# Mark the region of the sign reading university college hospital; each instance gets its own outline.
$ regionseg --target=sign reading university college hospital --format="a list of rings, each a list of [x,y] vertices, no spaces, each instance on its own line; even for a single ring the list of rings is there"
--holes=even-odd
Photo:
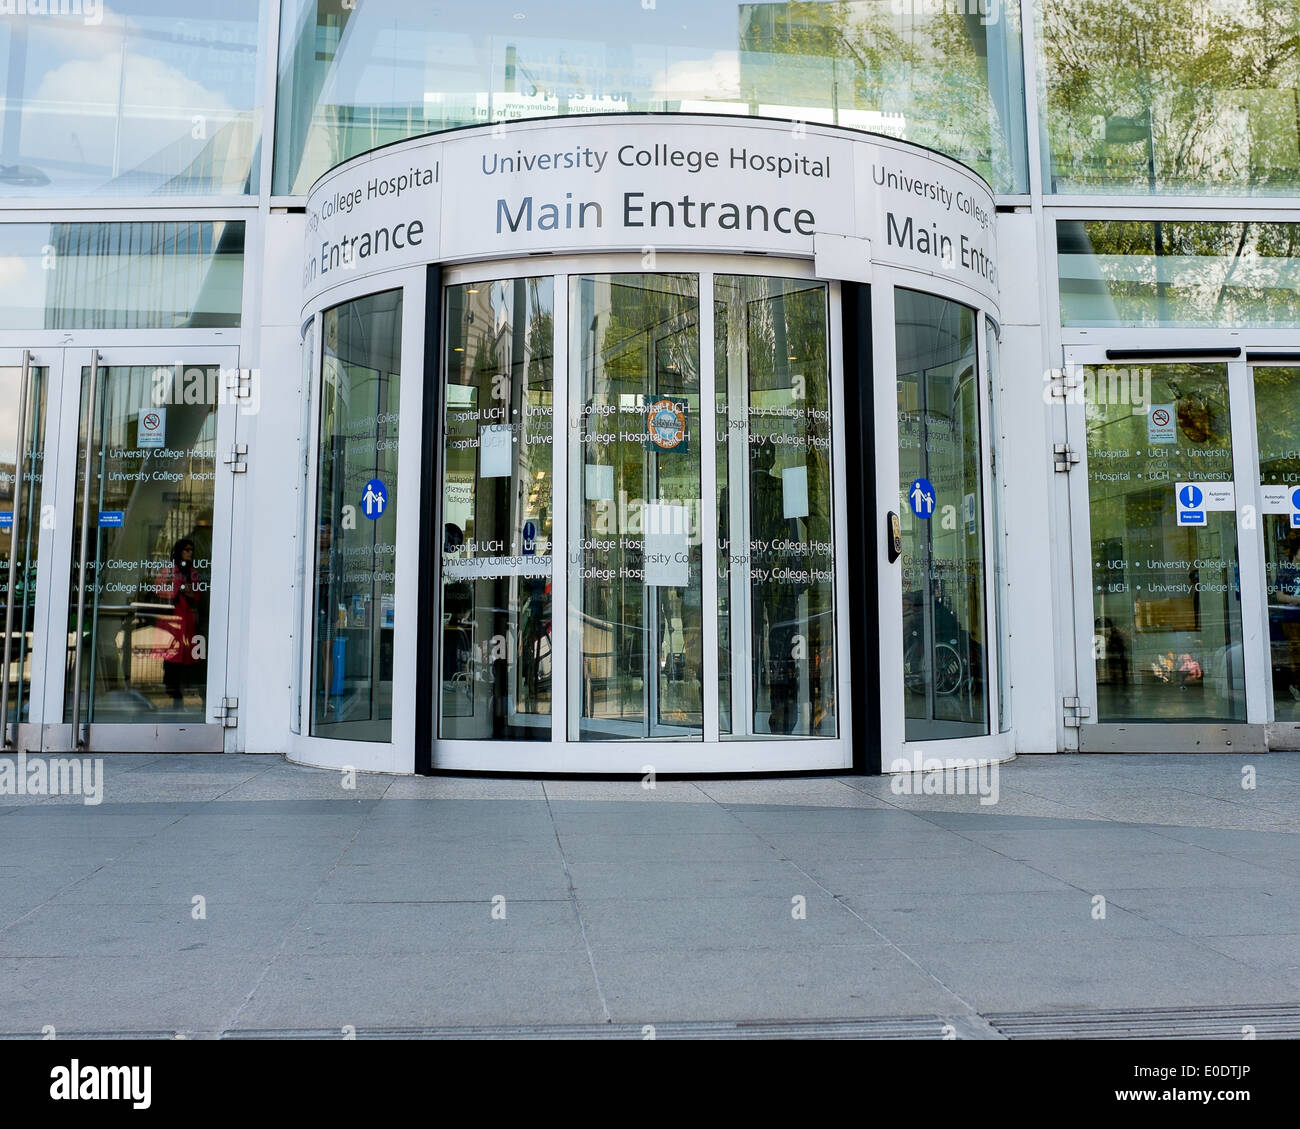
[[[614,115],[595,118],[561,118],[481,127],[413,139],[350,160],[319,179],[308,197],[304,289],[305,304],[334,286],[368,275],[415,264],[509,257],[539,252],[630,251],[757,252],[815,259],[821,277],[869,280],[872,263],[908,268],[963,283],[996,304],[998,280],[993,256],[995,204],[986,182],[948,158],[887,138],[795,123],[759,119],[677,115]]]

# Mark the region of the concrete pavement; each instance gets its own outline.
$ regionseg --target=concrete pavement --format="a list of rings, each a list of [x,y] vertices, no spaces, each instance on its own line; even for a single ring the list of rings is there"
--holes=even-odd
[[[1178,1023],[1215,1022],[1229,1035],[1255,1020],[1300,1033],[1300,753],[1255,756],[1027,756],[1000,768],[997,804],[973,796],[897,795],[887,777],[685,782],[607,782],[358,776],[301,768],[267,756],[106,756],[103,803],[88,807],[75,797],[0,796],[0,1034],[149,1033],[203,1037],[339,1032],[492,1034],[491,1029],[638,1034],[647,1023],[669,1032],[779,1031],[776,1021],[800,1021],[803,1032],[1004,1037],[1030,1021],[1117,1023],[1115,1009],[1166,1009]],[[1243,765],[1254,766],[1255,788],[1242,789]]]

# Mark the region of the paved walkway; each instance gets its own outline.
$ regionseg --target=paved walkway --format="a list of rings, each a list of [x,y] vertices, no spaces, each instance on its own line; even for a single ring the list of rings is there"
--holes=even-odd
[[[911,1032],[999,1035],[998,1014],[1012,1012],[1086,1013],[1118,1008],[1300,1005],[1300,753],[1245,758],[1220,756],[1024,757],[1000,769],[998,803],[984,807],[975,796],[895,795],[888,779],[859,777],[641,784],[358,776],[350,791],[339,773],[304,769],[267,756],[107,756],[103,803],[0,795],[0,1033],[155,1032],[201,1037],[246,1033],[561,1025],[916,1017]],[[1254,765],[1256,788],[1241,788],[1244,764]]]

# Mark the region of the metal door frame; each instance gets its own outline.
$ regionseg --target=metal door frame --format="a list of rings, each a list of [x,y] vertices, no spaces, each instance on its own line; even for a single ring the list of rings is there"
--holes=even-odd
[[[37,586],[32,605],[32,639],[30,653],[31,681],[28,693],[28,720],[22,721],[6,713],[5,730],[0,736],[6,749],[40,750],[41,725],[46,705],[49,630],[49,570],[53,560],[52,543],[55,533],[53,525],[53,494],[57,487],[58,452],[62,431],[57,425],[62,384],[63,348],[37,346],[32,348],[0,347],[0,366],[26,368],[28,378],[39,369],[45,372],[44,420],[41,465],[41,507],[38,512],[35,551]],[[25,403],[21,414],[18,441],[20,449],[28,443],[26,434],[38,423],[27,413]],[[14,529],[18,523],[18,509],[15,505]]]
[[[1123,333],[1118,340],[1064,345],[1064,429],[1069,459],[1079,458],[1067,475],[1070,587],[1073,593],[1074,643],[1077,699],[1080,707],[1079,750],[1087,752],[1178,752],[1201,751],[1260,752],[1267,748],[1265,726],[1272,718],[1272,701],[1260,675],[1269,669],[1267,650],[1267,610],[1263,587],[1263,534],[1243,520],[1246,507],[1259,514],[1258,454],[1251,372],[1236,344],[1223,346],[1223,357],[1199,356],[1189,350],[1222,346],[1222,341],[1155,347],[1147,339],[1140,358],[1110,358],[1107,353],[1127,348]],[[1224,365],[1230,414],[1240,603],[1242,666],[1246,700],[1246,720],[1101,722],[1097,718],[1097,689],[1094,636],[1093,570],[1085,405],[1070,394],[1077,374],[1084,367],[1152,366],[1187,363]]]
[[[219,708],[225,699],[233,586],[231,573],[235,474],[215,470],[213,506],[213,561],[221,554],[225,576],[210,585],[206,717],[203,722],[156,724],[141,722],[80,724],[64,720],[66,652],[51,646],[55,626],[71,603],[73,524],[87,519],[86,498],[77,496],[78,461],[89,454],[79,449],[81,428],[86,406],[82,402],[82,368],[93,368],[97,357],[100,381],[106,368],[133,366],[218,366],[224,371],[238,370],[239,350],[235,344],[161,345],[154,334],[143,344],[122,342],[120,334],[104,335],[118,340],[98,346],[75,344],[33,351],[54,371],[53,357],[58,354],[58,396],[53,395],[54,379],[47,400],[47,447],[43,505],[54,505],[54,536],[42,539],[38,562],[37,623],[44,622],[41,710],[36,714],[37,694],[32,690],[32,715],[40,720],[22,728],[19,745],[29,751],[63,752],[81,749],[92,752],[219,752],[225,749],[226,720]],[[235,467],[237,408],[233,389],[223,376],[217,410],[216,452]]]
[[[434,768],[441,770],[643,774],[646,761],[653,761],[657,772],[710,773],[850,769],[852,765],[851,643],[848,626],[847,521],[845,510],[843,369],[839,282],[815,278],[811,261],[703,253],[660,253],[653,269],[647,269],[639,255],[621,252],[528,259],[508,258],[445,267],[442,287],[519,277],[549,276],[554,279],[554,377],[557,390],[553,432],[555,509],[552,534],[557,548],[552,583],[552,605],[557,625],[568,612],[576,565],[570,558],[569,530],[575,528],[574,499],[567,485],[580,463],[580,451],[568,434],[570,321],[569,292],[571,279],[581,275],[683,273],[699,276],[700,428],[714,421],[716,377],[714,370],[714,278],[719,274],[748,274],[822,283],[826,286],[831,422],[831,489],[835,554],[837,738],[791,738],[762,735],[720,739],[718,713],[718,641],[716,617],[704,615],[702,646],[705,722],[701,741],[658,736],[622,741],[581,741],[571,735],[577,732],[579,700],[568,691],[569,675],[576,668],[573,633],[554,650],[552,672],[552,722],[550,743],[438,738],[441,690],[433,695]],[[718,538],[705,536],[703,547],[702,599],[705,607],[717,606]],[[701,522],[716,529],[716,466],[713,457],[701,457]],[[734,664],[738,610],[732,605],[733,686],[739,676]],[[434,513],[435,529],[441,529],[441,511]]]
[[[1272,674],[1272,640],[1268,613],[1265,535],[1255,388],[1255,373],[1257,369],[1278,368],[1300,369],[1300,351],[1248,350],[1242,362],[1244,395],[1249,397],[1250,411],[1250,436],[1252,447],[1252,483],[1256,493],[1251,502],[1255,507],[1256,520],[1252,546],[1258,561],[1258,589],[1261,595],[1263,670],[1267,673],[1258,692],[1264,698],[1262,709],[1266,721],[1267,742],[1270,749],[1300,750],[1300,722],[1278,721]]]

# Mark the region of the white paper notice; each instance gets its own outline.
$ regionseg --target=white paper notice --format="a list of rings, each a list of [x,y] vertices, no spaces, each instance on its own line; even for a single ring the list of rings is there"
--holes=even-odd
[[[1293,511],[1292,494],[1297,488],[1293,485],[1279,484],[1261,485],[1261,512],[1265,514],[1289,514]]]
[[[585,497],[589,500],[614,500],[614,482],[613,473],[614,469],[612,465],[598,465],[586,464],[585,469]]]
[[[806,466],[783,468],[781,473],[783,505],[783,515],[784,519],[797,518],[809,517],[809,504],[807,470]]]
[[[480,478],[510,477],[513,464],[512,442],[513,428],[509,425],[489,425],[480,428]]]
[[[1204,503],[1202,508],[1208,511],[1228,511],[1236,509],[1234,484],[1229,480],[1219,482],[1199,482],[1195,484],[1203,490],[1205,497]]]
[[[643,510],[644,566],[645,585],[649,586],[670,587],[686,587],[689,583],[689,538],[687,530],[687,510],[685,506],[661,503],[648,503]]]

